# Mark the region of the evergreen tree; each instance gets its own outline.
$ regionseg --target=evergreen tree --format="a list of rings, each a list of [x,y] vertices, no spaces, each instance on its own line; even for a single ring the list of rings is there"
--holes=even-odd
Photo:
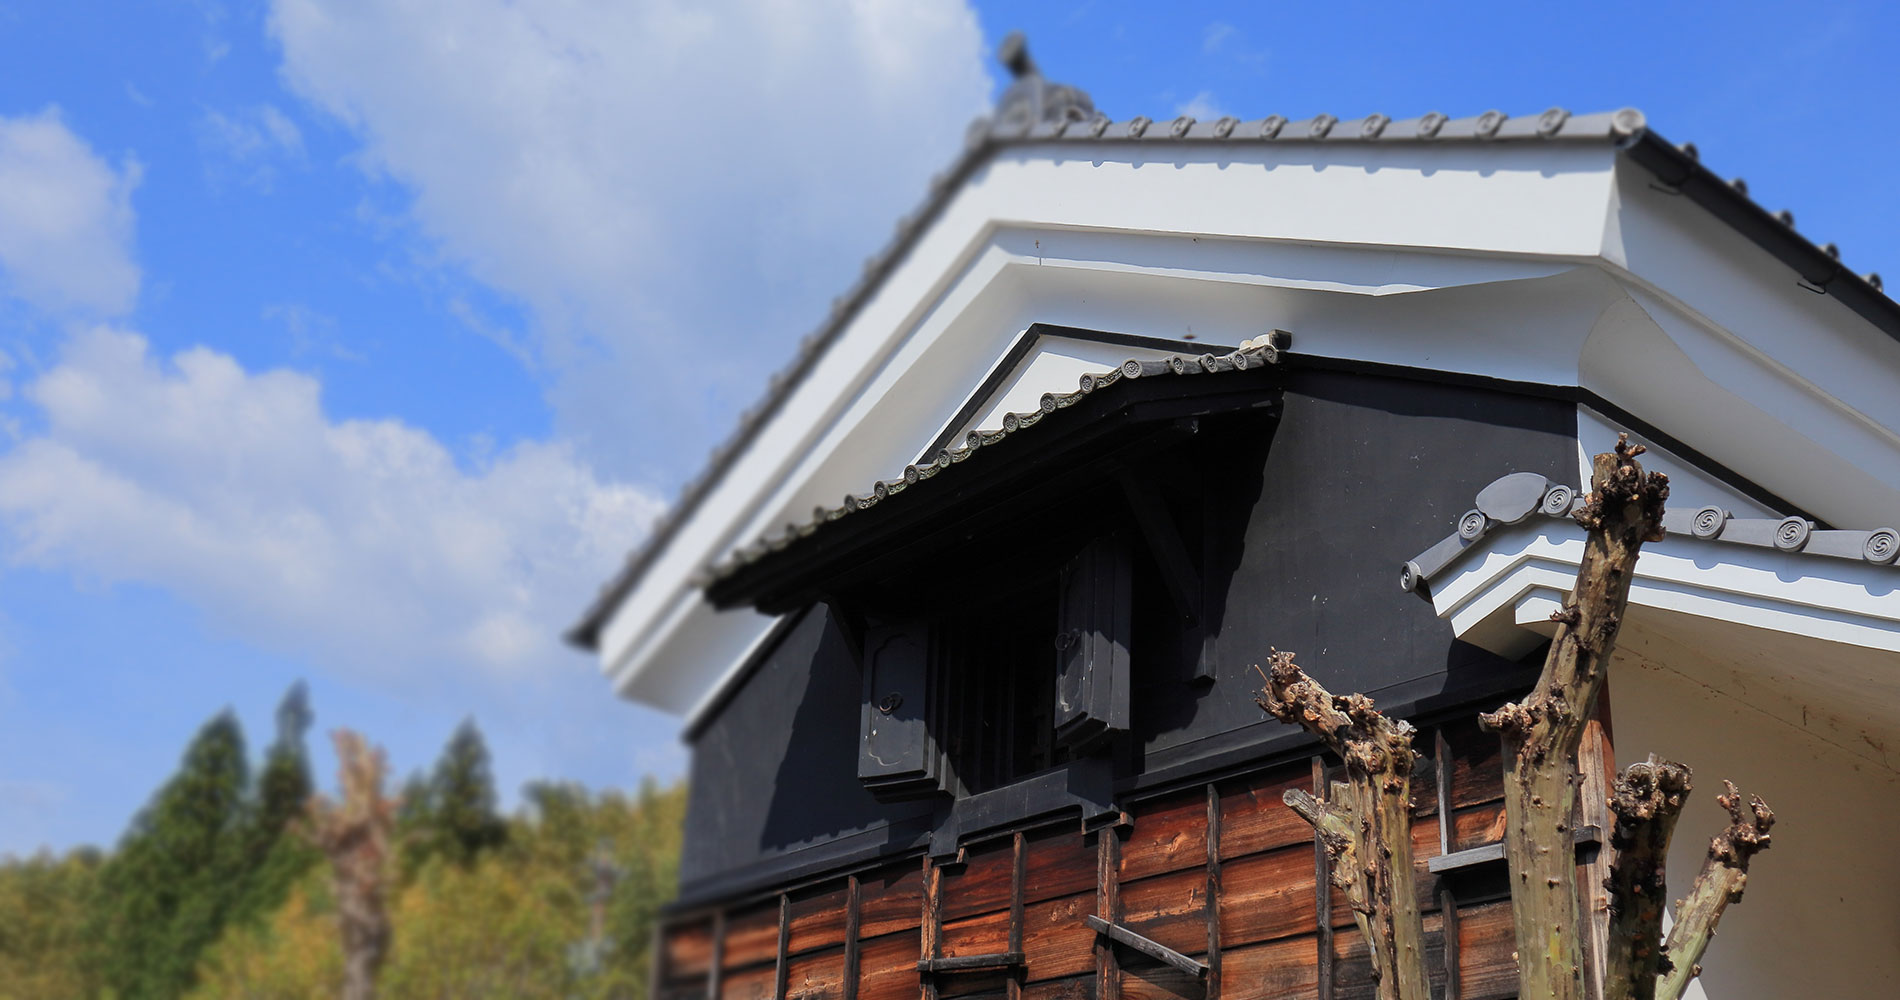
[[[423,837],[428,846],[426,853],[443,857],[465,867],[472,864],[481,852],[499,846],[507,840],[507,827],[498,813],[489,756],[484,740],[471,718],[460,723],[436,764],[428,782]]]
[[[292,886],[319,855],[303,838],[288,835],[292,823],[302,815],[314,791],[305,740],[313,716],[308,705],[308,690],[300,680],[286,693],[276,712],[277,735],[266,756],[240,837],[235,846],[238,853],[230,867],[243,878],[243,888],[231,919],[249,921],[261,918],[282,904]]]
[[[101,869],[92,938],[99,952],[96,968],[103,983],[121,1000],[176,997],[190,987],[198,954],[217,938],[242,889],[241,872],[233,871],[231,843],[245,818],[248,772],[241,726],[228,708],[209,721],[189,744],[179,770],[134,819],[115,856]]]

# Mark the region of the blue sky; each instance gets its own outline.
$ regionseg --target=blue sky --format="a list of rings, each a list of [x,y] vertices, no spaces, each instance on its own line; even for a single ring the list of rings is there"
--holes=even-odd
[[[0,3],[0,410],[0,853],[113,841],[203,719],[230,705],[261,745],[277,698],[298,677],[309,680],[319,730],[347,724],[387,746],[399,771],[426,766],[458,720],[472,714],[488,733],[505,791],[542,776],[619,786],[683,768],[672,719],[612,698],[590,662],[555,638],[924,189],[998,85],[989,55],[1004,32],[1023,27],[1046,74],[1084,87],[1109,114],[1364,115],[1641,107],[1664,136],[1697,143],[1703,159],[1865,270],[1900,274],[1900,195],[1888,177],[1900,121],[1890,50],[1900,17],[1883,4],[1487,6],[1042,3],[1038,4],[517,1]]]

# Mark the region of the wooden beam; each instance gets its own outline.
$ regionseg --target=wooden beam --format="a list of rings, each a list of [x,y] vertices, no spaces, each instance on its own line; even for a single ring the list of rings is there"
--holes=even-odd
[[[860,974],[860,949],[859,940],[861,917],[861,889],[858,875],[852,874],[847,877],[846,891],[845,952],[842,993],[842,1000],[857,1000]]]
[[[724,958],[725,932],[725,912],[720,910],[713,915],[711,957],[708,978],[707,1000],[720,1000],[722,985],[722,969]]]
[[[1207,936],[1207,969],[1205,995],[1206,1000],[1219,1000],[1221,982],[1220,904],[1221,896],[1221,860],[1219,850],[1221,831],[1220,797],[1216,786],[1210,783],[1206,788],[1207,811],[1206,828],[1206,884],[1205,901]]]
[[[1451,879],[1440,879],[1438,897],[1441,919],[1442,954],[1445,985],[1444,1000],[1460,1000],[1462,986],[1460,973],[1458,905]],[[1434,732],[1434,755],[1436,764],[1437,816],[1441,857],[1450,854],[1453,842],[1452,793],[1452,766],[1448,742],[1441,727]]]
[[[790,907],[788,894],[781,893],[779,897],[779,917],[774,985],[774,997],[778,1000],[786,1000],[787,990]]]
[[[1124,945],[1182,971],[1204,979],[1209,973],[1208,966],[1120,925],[1111,923],[1093,915],[1085,915],[1085,921],[1090,928],[1114,942]]]
[[[1119,896],[1119,835],[1116,828],[1110,827],[1100,831],[1098,835],[1098,854],[1097,917],[1108,923],[1118,922],[1121,917],[1121,904]],[[1121,977],[1119,963],[1111,943],[1098,937],[1095,948],[1097,980],[1096,1000],[1121,1000]]]
[[[1012,836],[1012,865],[1008,951],[1013,954],[1021,955],[1023,951],[1024,911],[1024,899],[1026,884],[1026,837],[1020,830]],[[1023,975],[1011,974],[1006,981],[1006,1000],[1020,1000],[1023,981]]]
[[[1118,475],[1118,480],[1150,551],[1182,619],[1190,623],[1198,623],[1201,612],[1201,582],[1173,519],[1160,495],[1148,481],[1125,470]]]
[[[941,888],[941,869],[934,864],[927,852],[922,859],[923,867],[921,945],[919,969],[922,974],[921,993],[924,1000],[938,1000],[938,985],[932,973],[936,971],[933,964],[940,956],[942,911]]]
[[[1333,1000],[1334,977],[1332,911],[1332,893],[1330,865],[1324,843],[1316,826],[1314,833],[1314,846],[1316,879],[1317,951],[1316,984],[1318,1000]],[[1323,800],[1327,793],[1326,769],[1323,758],[1315,755],[1311,758],[1312,790],[1314,797]]]
[[[1586,725],[1578,753],[1579,790],[1577,823],[1611,830],[1613,824],[1608,803],[1615,771],[1614,752],[1610,735],[1608,709],[1610,681],[1607,677],[1599,693],[1593,717]],[[1611,851],[1599,850],[1593,858],[1578,865],[1579,899],[1585,924],[1583,939],[1585,963],[1584,988],[1588,1000],[1600,1000],[1603,996],[1603,981],[1609,937],[1609,892],[1606,886],[1610,876]]]

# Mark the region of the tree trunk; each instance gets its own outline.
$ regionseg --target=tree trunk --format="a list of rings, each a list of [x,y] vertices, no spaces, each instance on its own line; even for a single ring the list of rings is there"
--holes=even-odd
[[[1511,874],[1521,997],[1525,1000],[1583,1000],[1582,913],[1577,892],[1571,819],[1578,797],[1577,752],[1588,716],[1606,675],[1641,544],[1662,538],[1661,517],[1668,491],[1666,475],[1644,472],[1635,459],[1644,450],[1622,436],[1614,453],[1599,454],[1593,465],[1593,492],[1574,518],[1588,530],[1575,590],[1564,609],[1551,617],[1559,624],[1538,683],[1527,698],[1482,717],[1486,726],[1501,733],[1509,764],[1506,774],[1506,852]]]
[[[1664,948],[1664,968],[1655,993],[1658,1000],[1678,1000],[1694,977],[1701,973],[1700,962],[1714,935],[1716,925],[1729,903],[1740,901],[1753,855],[1770,847],[1770,829],[1776,817],[1762,799],[1751,795],[1747,808],[1743,808],[1740,794],[1733,782],[1725,782],[1726,792],[1716,800],[1730,813],[1731,825],[1713,840],[1704,866],[1686,897],[1678,903],[1674,922]]]
[[[1318,829],[1331,859],[1335,879],[1345,891],[1370,950],[1380,1000],[1430,1000],[1424,961],[1424,933],[1416,895],[1410,836],[1410,782],[1416,756],[1410,745],[1415,731],[1407,722],[1385,718],[1364,695],[1333,696],[1294,665],[1292,653],[1272,652],[1260,705],[1277,719],[1298,724],[1327,743],[1346,763],[1349,782],[1335,785],[1329,802],[1319,803],[1301,790],[1288,791],[1286,801]]]
[[[1665,862],[1673,828],[1691,789],[1691,774],[1688,768],[1651,757],[1647,762],[1632,764],[1617,777],[1611,807],[1617,817],[1610,843],[1616,854],[1609,881],[1613,907],[1604,975],[1604,1000],[1654,1000],[1656,978],[1663,969],[1662,920],[1667,890]]]

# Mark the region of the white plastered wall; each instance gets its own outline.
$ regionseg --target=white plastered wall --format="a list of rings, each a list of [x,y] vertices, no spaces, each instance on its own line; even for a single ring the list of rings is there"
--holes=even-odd
[[[1619,765],[1652,753],[1688,764],[1695,771],[1695,790],[1680,821],[1668,861],[1671,899],[1680,899],[1702,865],[1709,838],[1727,822],[1715,801],[1725,777],[1767,800],[1778,815],[1771,849],[1755,858],[1742,903],[1729,907],[1704,963],[1705,972],[1689,994],[1717,1000],[1788,1000],[1810,998],[1885,1000],[1900,995],[1900,854],[1893,841],[1900,824],[1900,775],[1735,694],[1732,684],[1708,683],[1722,674],[1721,666],[1678,646],[1651,658],[1636,650],[1640,642],[1621,646],[1610,679],[1614,741]]]

